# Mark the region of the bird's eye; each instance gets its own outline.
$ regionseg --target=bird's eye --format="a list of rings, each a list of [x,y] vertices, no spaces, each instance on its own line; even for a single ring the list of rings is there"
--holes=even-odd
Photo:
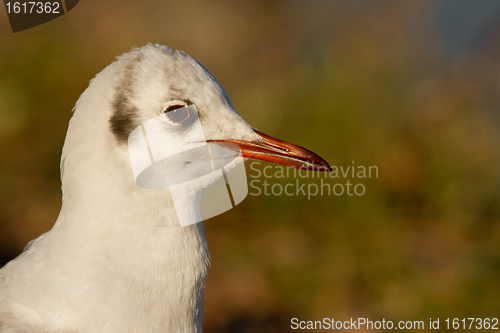
[[[175,123],[179,124],[184,122],[190,118],[190,112],[186,106],[182,105],[174,105],[169,107],[165,110],[167,118],[170,120]]]

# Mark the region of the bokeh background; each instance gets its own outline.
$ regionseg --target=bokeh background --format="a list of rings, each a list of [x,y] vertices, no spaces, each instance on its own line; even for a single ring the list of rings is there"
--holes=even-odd
[[[263,196],[249,196],[240,206],[205,223],[212,261],[206,293],[204,332],[290,332],[290,319],[312,320],[367,317],[373,320],[425,320],[427,329],[428,318],[500,317],[500,2],[493,0],[451,0],[423,1],[370,0],[302,1],[286,0],[236,1],[98,1],[82,0],[71,12],[44,25],[15,34],[11,33],[5,9],[0,8],[0,266],[19,254],[26,243],[52,227],[60,208],[59,159],[72,107],[92,77],[122,53],[152,41],[186,51],[204,64],[227,90],[237,111],[251,124],[265,133],[305,146],[337,166],[374,165],[379,167],[379,177],[363,180],[367,192],[362,196]],[[270,184],[294,181],[290,179],[269,179]]]

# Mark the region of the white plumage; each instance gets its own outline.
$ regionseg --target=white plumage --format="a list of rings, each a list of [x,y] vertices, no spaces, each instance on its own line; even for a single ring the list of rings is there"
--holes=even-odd
[[[201,332],[203,307],[203,296],[209,259],[203,223],[179,227],[169,190],[149,190],[138,187],[134,181],[127,146],[127,139],[132,130],[146,121],[157,116],[173,105],[196,104],[206,140],[218,142],[230,141],[249,146],[242,150],[244,156],[293,165],[304,165],[310,169],[329,167],[325,161],[308,151],[258,133],[235,112],[224,90],[205,68],[187,54],[158,45],[148,45],[124,54],[95,77],[77,102],[69,126],[62,154],[61,173],[63,195],[61,212],[53,228],[29,244],[25,252],[0,270],[0,332],[142,332],[161,332],[186,333]],[[262,151],[266,149],[274,151],[266,156]],[[258,145],[258,153],[251,152]]]
[[[138,187],[133,180],[126,142],[129,132],[141,123],[158,115],[170,104],[195,103],[203,116],[205,134],[212,139],[223,139],[229,137],[254,139],[258,138],[251,128],[233,109],[223,89],[211,75],[192,58],[185,54],[160,45],[149,45],[121,56],[93,79],[76,104],[66,137],[61,161],[63,201],[60,214],[52,230],[35,240],[23,254],[0,269],[0,332],[18,332],[23,326],[30,332],[201,332],[204,289],[209,259],[203,224],[199,223],[186,227],[162,228],[177,221],[168,190],[149,190]]]

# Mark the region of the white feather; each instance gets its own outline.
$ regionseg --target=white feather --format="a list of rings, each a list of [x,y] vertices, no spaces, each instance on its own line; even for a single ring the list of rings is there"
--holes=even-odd
[[[130,107],[135,108],[134,120],[138,125],[158,115],[169,101],[177,99],[188,99],[196,105],[201,115],[206,139],[234,138],[244,140],[255,140],[259,138],[251,128],[233,109],[225,91],[203,66],[188,55],[159,45],[148,45],[123,55],[96,76],[77,102],[69,126],[62,154],[61,169],[63,200],[60,214],[52,229],[28,245],[25,252],[0,270],[0,332],[165,332],[186,333],[201,332],[203,297],[209,259],[203,223],[178,228],[176,214],[169,189],[149,190],[140,188],[135,184],[126,144],[120,143],[110,129],[110,121],[119,98],[126,97]],[[185,195],[193,199],[199,192],[198,188]],[[194,200],[189,213],[198,214]]]

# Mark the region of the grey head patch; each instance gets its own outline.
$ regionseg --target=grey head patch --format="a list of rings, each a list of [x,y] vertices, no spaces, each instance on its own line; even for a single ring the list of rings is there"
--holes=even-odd
[[[131,100],[134,93],[133,88],[133,83],[136,65],[141,61],[142,55],[140,53],[130,59],[123,69],[123,73],[115,89],[115,94],[112,103],[112,114],[109,120],[110,124],[110,129],[117,141],[121,144],[127,144],[129,135],[136,127],[140,125],[138,122],[138,115],[139,109],[133,104]]]
[[[112,105],[113,109],[113,113],[109,120],[110,122],[110,128],[116,139],[120,143],[124,144],[128,142],[128,138],[131,132],[139,125],[136,120],[137,116],[138,110],[130,101],[128,96],[125,93],[121,92],[116,94]]]

